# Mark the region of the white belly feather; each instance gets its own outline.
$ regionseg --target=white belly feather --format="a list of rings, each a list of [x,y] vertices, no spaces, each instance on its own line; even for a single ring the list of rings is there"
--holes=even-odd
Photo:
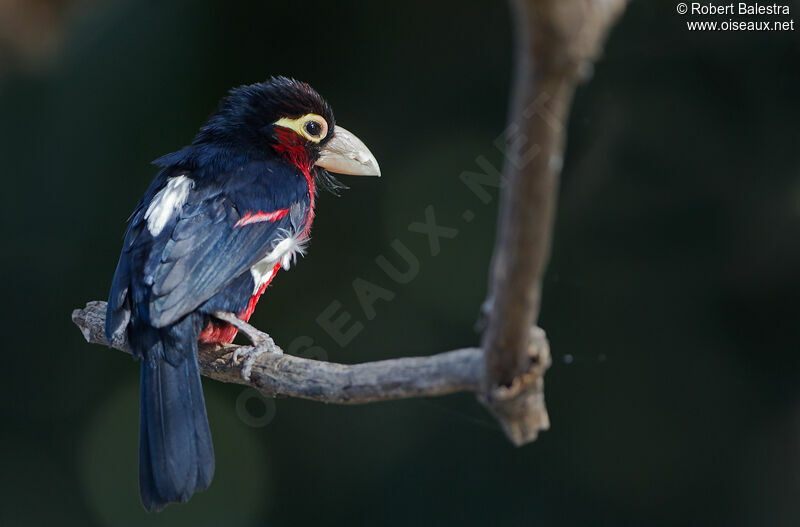
[[[278,242],[267,256],[252,267],[250,271],[254,281],[254,294],[266,283],[270,281],[276,272],[275,265],[280,264],[286,270],[288,270],[297,253],[302,255],[304,251],[303,242],[299,240],[299,236],[293,236],[284,230],[286,236]]]

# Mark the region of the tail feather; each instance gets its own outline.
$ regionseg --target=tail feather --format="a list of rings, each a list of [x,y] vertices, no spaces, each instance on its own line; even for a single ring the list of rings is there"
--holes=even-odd
[[[167,503],[187,501],[192,494],[208,487],[214,473],[214,454],[204,401],[194,345],[190,343],[192,354],[185,353],[180,361],[171,362],[166,359],[172,350],[151,354],[143,360],[141,370],[140,445],[140,491],[143,504],[147,510],[161,510]],[[163,346],[169,346],[169,338],[159,342]]]

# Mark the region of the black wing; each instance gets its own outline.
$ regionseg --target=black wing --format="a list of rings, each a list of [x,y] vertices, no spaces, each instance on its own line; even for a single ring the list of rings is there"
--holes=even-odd
[[[297,214],[289,214],[276,221],[265,221],[236,226],[241,217],[239,211],[227,197],[217,196],[210,200],[185,207],[161,253],[159,262],[145,278],[151,287],[148,305],[150,323],[157,328],[171,324],[194,310],[217,293],[226,285],[265,257],[283,239],[297,232]],[[295,203],[294,210],[301,208]]]
[[[174,168],[166,168],[156,178],[132,215],[109,297],[105,332],[111,342],[122,334],[132,317],[157,327],[169,325],[194,310],[267,255],[284,237],[302,231],[309,202],[308,189],[303,179],[279,165],[261,162],[247,164],[219,176],[198,178],[185,203],[154,235],[148,227],[147,209],[154,198],[175,175],[182,175],[194,179],[190,173]],[[273,221],[250,222],[244,225],[236,226],[242,215],[251,212],[271,212],[286,209],[291,212]]]

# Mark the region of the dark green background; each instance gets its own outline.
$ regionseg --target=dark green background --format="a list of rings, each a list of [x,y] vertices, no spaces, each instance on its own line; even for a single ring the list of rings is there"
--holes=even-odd
[[[265,406],[274,416],[265,427],[248,426],[240,416],[264,412],[263,402],[245,402],[243,387],[204,381],[219,468],[211,489],[158,515],[146,515],[139,505],[136,474],[138,365],[121,353],[86,344],[68,316],[73,308],[107,295],[127,217],[155,172],[148,161],[185,144],[228,88],[283,73],[308,81],[332,103],[339,122],[358,134],[380,159],[383,179],[341,178],[352,187],[339,198],[321,194],[311,251],[290,273],[281,273],[257,309],[254,321],[285,346],[306,335],[333,361],[354,362],[436,352],[478,343],[473,327],[483,298],[496,218],[496,199],[484,206],[458,179],[482,155],[499,167],[503,156],[494,143],[504,126],[510,75],[509,17],[504,2],[211,2],[140,2],[129,0],[89,4],[72,12],[58,53],[49,65],[33,74],[10,70],[0,84],[2,187],[4,363],[0,391],[0,524],[6,526],[255,525],[648,525],[792,526],[800,524],[800,148],[800,41],[795,33],[689,33],[673,2],[634,1],[613,33],[591,80],[578,91],[571,119],[552,262],[547,275],[541,324],[549,334],[555,361],[546,379],[552,428],[529,446],[514,449],[471,395],[346,407],[283,399]],[[397,260],[389,244],[399,238],[420,259],[420,275],[406,286],[393,284],[374,263],[378,254]],[[339,347],[314,320],[334,300],[365,326],[349,346]],[[425,237],[407,229],[433,205],[438,222],[460,230],[432,257]],[[375,320],[366,320],[351,286],[360,277],[393,291],[393,301],[377,303]],[[465,208],[476,212],[469,225],[460,218]]]

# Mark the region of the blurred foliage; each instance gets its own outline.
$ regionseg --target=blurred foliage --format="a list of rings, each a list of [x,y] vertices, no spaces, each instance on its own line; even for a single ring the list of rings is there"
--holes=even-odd
[[[796,33],[688,33],[670,3],[634,1],[613,34],[591,81],[579,90],[572,114],[553,258],[546,284],[541,324],[550,335],[555,361],[546,382],[553,428],[530,446],[515,450],[470,395],[345,408],[285,399],[275,401],[275,417],[265,427],[249,427],[241,412],[259,414],[258,404],[237,408],[244,388],[204,382],[218,458],[218,474],[211,489],[154,517],[140,511],[136,489],[137,365],[122,354],[87,345],[68,319],[71,309],[107,295],[127,217],[156,171],[147,162],[186,143],[228,88],[283,73],[308,81],[333,104],[338,121],[363,138],[382,163],[381,180],[342,179],[352,187],[339,198],[321,195],[310,255],[273,284],[252,320],[285,344],[305,335],[332,361],[352,362],[434,352],[478,342],[473,326],[483,297],[495,226],[496,200],[485,206],[458,181],[481,154],[499,168],[503,156],[494,144],[504,125],[510,69],[509,19],[503,2],[245,2],[118,0],[82,3],[60,16],[60,44],[45,68],[0,67],[0,135],[3,187],[0,216],[7,241],[2,266],[7,361],[0,387],[2,470],[0,477],[0,525],[398,525],[797,525],[800,521],[800,349],[800,165],[798,159],[800,108],[800,45]],[[313,321],[334,300],[365,328],[343,349]],[[420,259],[420,275],[408,285],[393,284],[374,262],[378,254],[399,262],[390,244],[397,238]],[[407,229],[432,204],[439,223],[460,229],[433,257],[425,237]],[[375,320],[366,320],[351,285],[359,277],[393,291],[393,301],[377,303]]]

